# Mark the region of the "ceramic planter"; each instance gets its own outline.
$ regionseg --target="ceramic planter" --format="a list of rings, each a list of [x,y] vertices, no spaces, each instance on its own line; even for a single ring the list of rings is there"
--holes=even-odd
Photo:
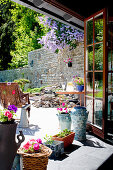
[[[70,114],[66,114],[65,112],[64,114],[60,113],[62,114],[57,114],[59,122],[60,130],[63,131],[65,129],[71,130],[71,118]]]
[[[85,107],[79,106],[75,107],[71,110],[71,117],[74,130],[73,128],[73,130],[75,133],[75,140],[82,141],[82,140],[86,140],[86,124],[88,116],[88,112],[87,112]]]
[[[52,154],[51,154],[50,158],[55,159],[62,155],[64,152],[64,142],[62,141],[56,141],[54,140],[52,144],[48,144],[44,143],[44,145],[45,145],[51,149],[52,150]]]
[[[84,89],[84,85],[76,85],[77,90],[80,92],[82,92]]]
[[[24,140],[25,139],[22,132],[21,130],[19,135],[17,135],[18,143],[15,142],[15,137],[17,124],[15,123],[12,124],[0,124],[0,170],[10,170],[12,166],[17,150],[20,146],[21,144]],[[23,138],[21,139],[20,140],[20,136]]]
[[[74,140],[75,132],[71,132],[70,134],[62,138],[61,137],[57,137],[57,135],[53,136],[52,138],[53,140],[62,141],[64,142],[64,148],[65,148],[71,144],[72,144],[73,140]]]

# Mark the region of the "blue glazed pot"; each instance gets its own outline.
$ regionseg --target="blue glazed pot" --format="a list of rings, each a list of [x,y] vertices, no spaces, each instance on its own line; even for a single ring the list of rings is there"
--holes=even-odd
[[[59,122],[60,130],[63,131],[65,129],[71,130],[71,115],[69,114],[57,114]]]
[[[88,112],[87,112],[85,107],[79,106],[78,107],[74,107],[71,111],[71,116],[72,124],[74,129],[73,130],[75,133],[75,140],[82,141],[82,140],[86,140],[86,124],[88,116]]]
[[[84,85],[76,85],[77,90],[80,92],[82,92],[84,89]]]

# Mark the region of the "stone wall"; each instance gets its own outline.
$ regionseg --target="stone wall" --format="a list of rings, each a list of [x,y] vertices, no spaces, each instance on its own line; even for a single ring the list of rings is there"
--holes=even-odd
[[[22,78],[26,78],[30,80],[31,84],[29,85],[32,87],[38,87],[46,85],[60,84],[60,83],[68,81],[71,81],[73,76],[77,74],[81,76],[82,78],[84,75],[84,44],[82,43],[80,43],[74,51],[74,53],[72,61],[72,67],[67,67],[69,66],[65,63],[64,62],[63,56],[60,54],[56,54],[52,52],[49,50],[44,49],[44,48],[29,52],[28,55],[28,66],[27,68],[23,68],[12,70],[10,70],[0,71],[0,82],[7,81],[11,81],[11,82],[16,79]]]

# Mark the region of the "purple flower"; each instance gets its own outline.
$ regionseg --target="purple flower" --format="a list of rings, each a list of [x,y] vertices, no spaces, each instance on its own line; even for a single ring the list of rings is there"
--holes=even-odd
[[[14,111],[16,114],[17,110],[17,107],[14,106],[16,105],[9,105],[8,108],[9,111]]]

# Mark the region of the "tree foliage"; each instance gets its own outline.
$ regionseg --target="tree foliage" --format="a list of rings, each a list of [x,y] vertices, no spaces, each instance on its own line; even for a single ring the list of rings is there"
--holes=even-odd
[[[37,39],[44,35],[47,31],[47,30],[43,25],[39,25],[39,21],[38,16],[42,16],[42,14],[38,14],[38,13],[30,9],[16,3],[9,0],[1,0],[0,3],[0,52],[1,50],[0,57],[0,70],[2,70],[10,68],[15,68],[22,67],[28,64],[28,52],[37,49],[41,47],[41,46],[42,45],[37,43]]]
[[[0,3],[0,70],[2,70],[7,69],[9,65],[8,63],[10,63],[12,58],[12,56],[10,52],[11,50],[13,51],[15,46],[14,43],[13,44],[15,38],[13,34],[14,28],[14,23],[11,19],[11,11],[8,9],[12,9],[11,2],[8,2],[8,0],[2,1],[4,0],[1,0]]]

